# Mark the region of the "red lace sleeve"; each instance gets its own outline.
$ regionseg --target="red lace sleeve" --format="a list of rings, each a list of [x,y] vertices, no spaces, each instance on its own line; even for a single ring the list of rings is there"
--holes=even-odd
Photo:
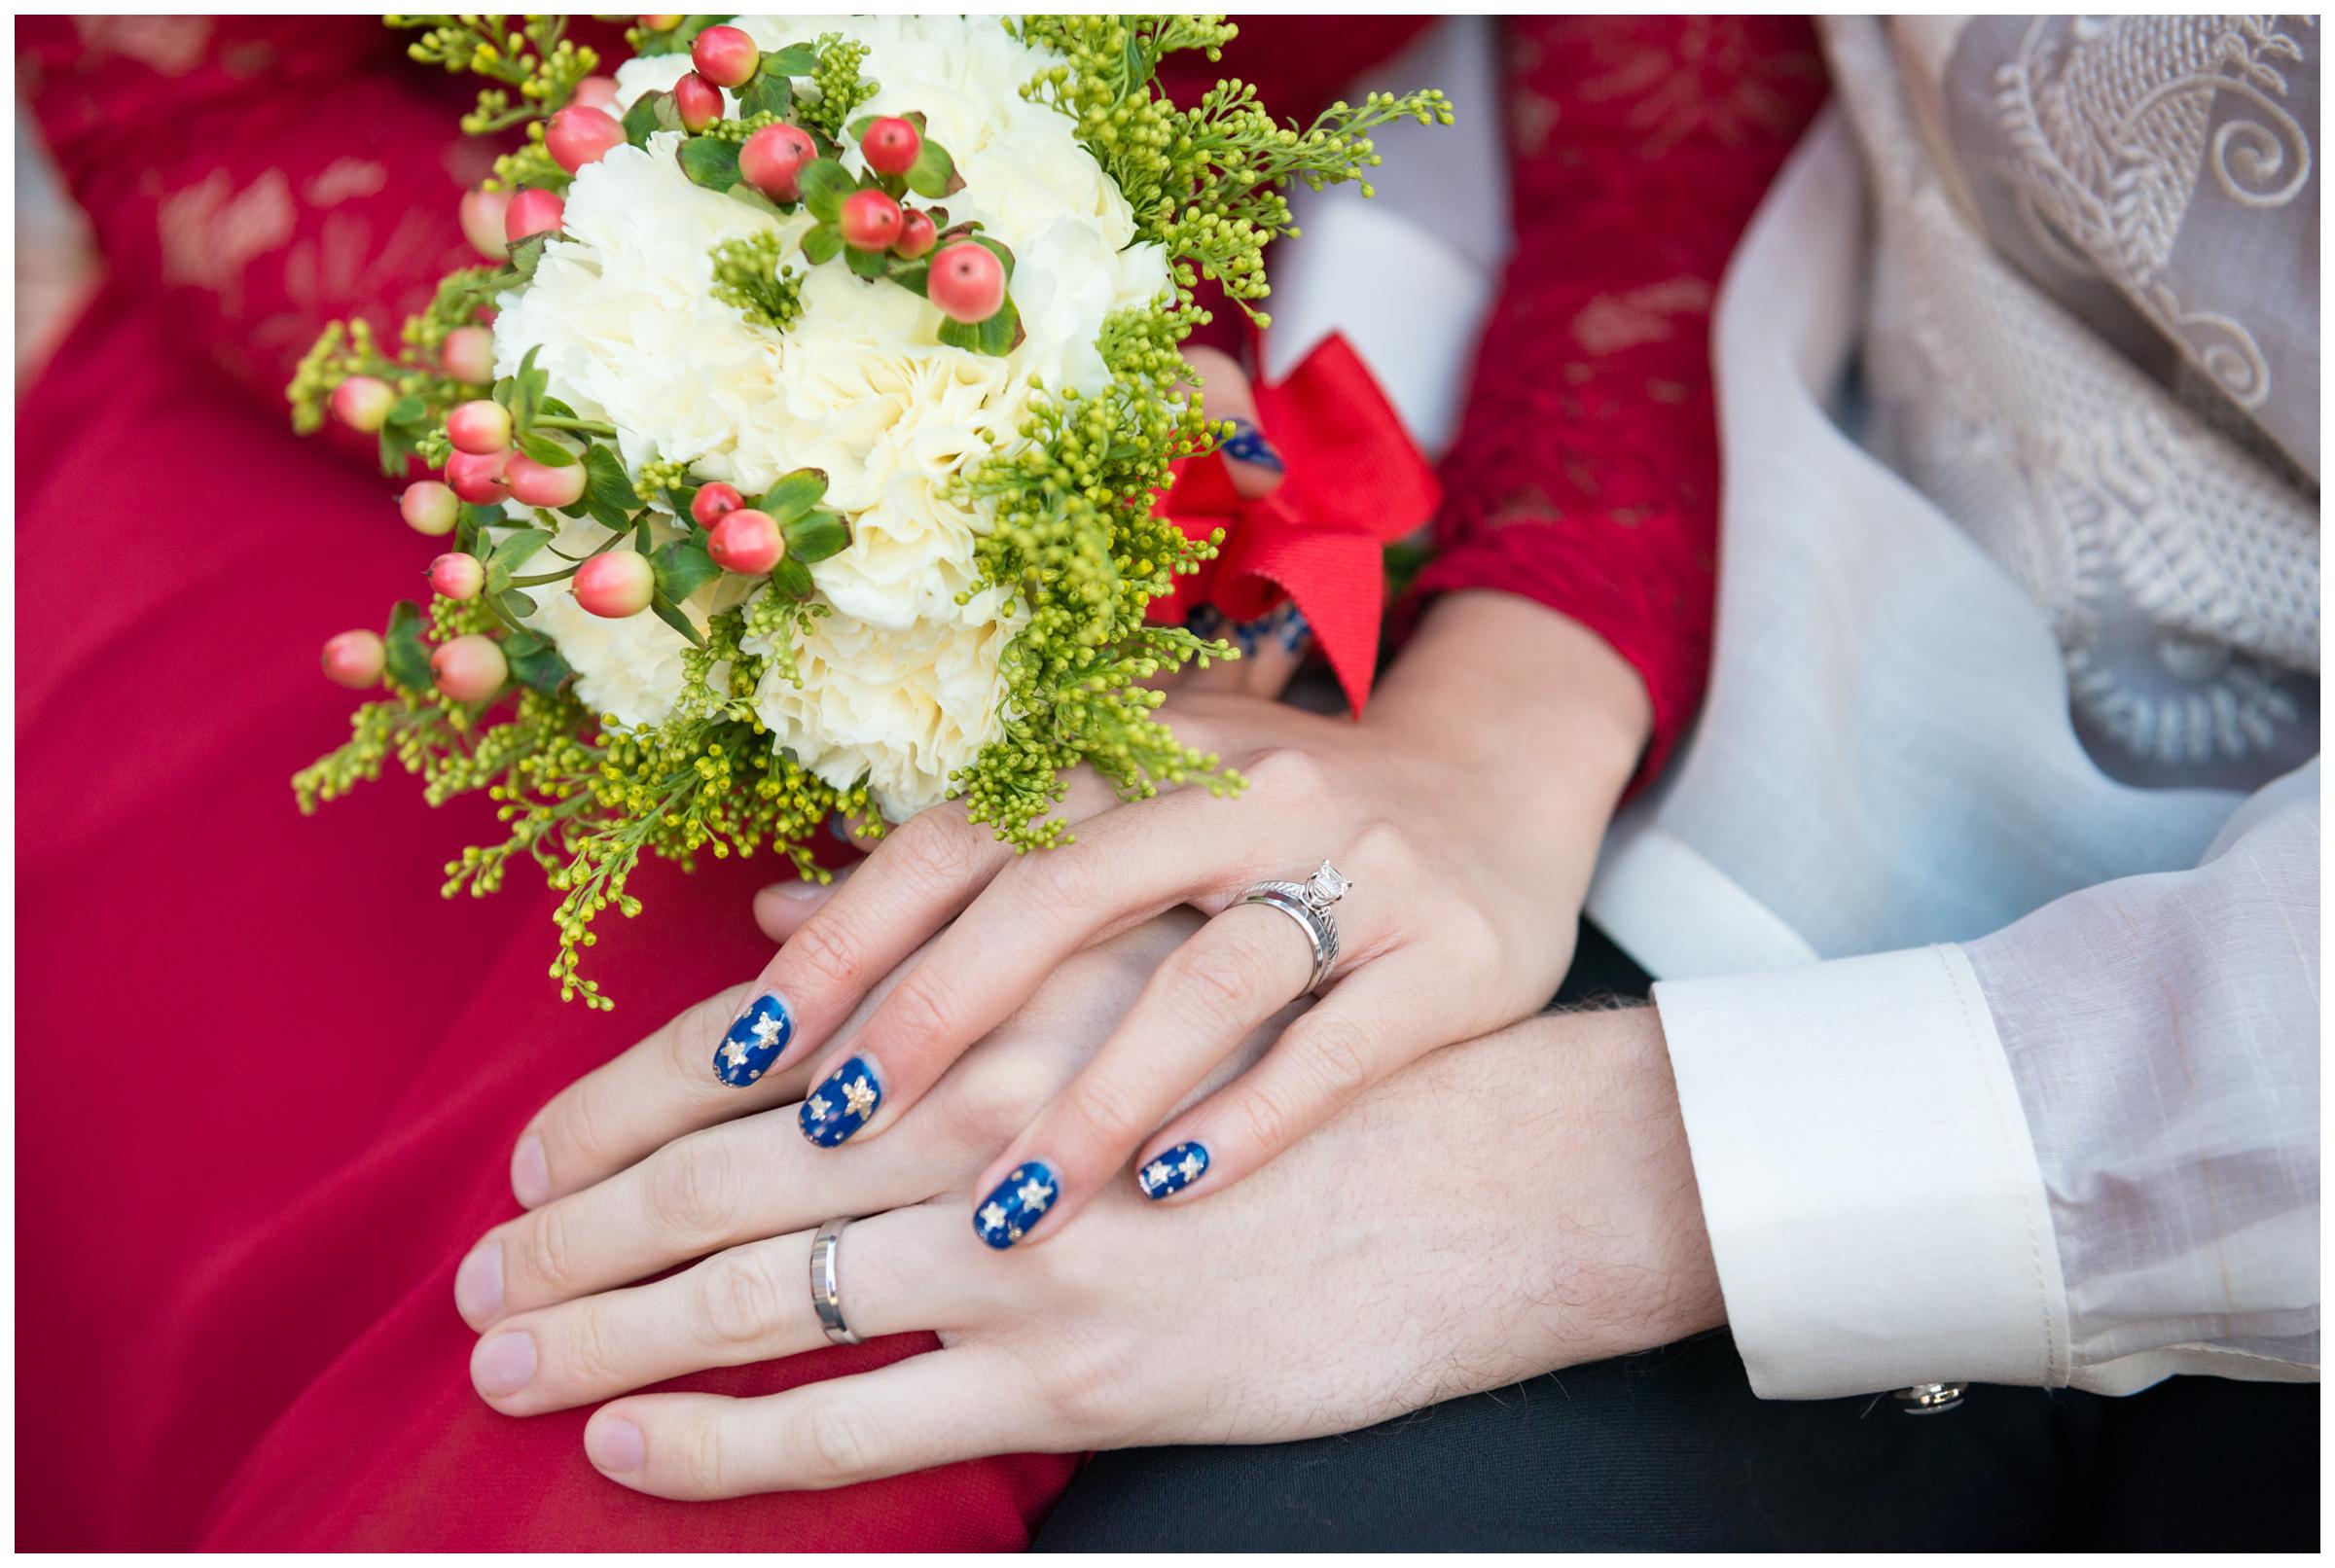
[[[458,132],[457,119],[476,88],[405,59],[405,37],[369,18],[88,17],[22,18],[18,33],[19,86],[68,188],[90,221],[113,289],[160,301],[179,346],[196,350],[218,376],[280,416],[290,372],[327,319],[362,314],[392,336],[405,314],[422,306],[446,270],[479,261],[461,237],[455,211],[460,192],[485,174],[495,148]]]
[[[1447,505],[1438,524],[1438,554],[1419,580],[1423,592],[1490,587],[1529,596],[1597,631],[1643,677],[1653,702],[1654,732],[1638,777],[1651,778],[1698,706],[1706,677],[1715,582],[1717,446],[1710,379],[1707,322],[1718,279],[1740,232],[1825,91],[1813,29],[1803,18],[1534,18],[1508,21],[1508,112],[1517,249],[1481,347],[1461,432],[1444,466]]]

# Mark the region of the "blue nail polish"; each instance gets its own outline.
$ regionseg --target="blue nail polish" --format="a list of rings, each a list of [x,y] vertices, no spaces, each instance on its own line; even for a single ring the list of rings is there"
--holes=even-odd
[[[978,1236],[990,1247],[1003,1251],[1021,1240],[1060,1199],[1060,1182],[1052,1167],[1042,1160],[1028,1160],[1016,1167],[975,1212],[973,1224]]]
[[[1169,1148],[1140,1168],[1137,1174],[1138,1185],[1146,1198],[1160,1200],[1186,1188],[1205,1174],[1211,1162],[1205,1146],[1196,1142],[1185,1142]]]
[[[850,1138],[874,1117],[882,1100],[882,1091],[872,1063],[865,1056],[853,1055],[825,1080],[806,1099],[798,1115],[804,1136],[818,1147],[836,1147]]]
[[[745,1087],[757,1082],[785,1050],[793,1035],[793,1020],[784,1001],[775,995],[766,993],[753,999],[735,1020],[715,1050],[712,1065],[717,1080],[731,1087]]]
[[[1254,422],[1234,415],[1228,422],[1234,426],[1234,434],[1220,444],[1218,448],[1226,457],[1268,469],[1275,473],[1285,473],[1285,461]]]

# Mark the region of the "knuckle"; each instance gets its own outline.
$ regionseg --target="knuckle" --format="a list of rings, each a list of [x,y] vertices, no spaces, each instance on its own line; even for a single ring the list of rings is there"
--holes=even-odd
[[[1203,1020],[1231,1025],[1243,1019],[1267,999],[1269,950],[1259,944],[1197,940],[1181,948],[1168,964],[1168,983],[1190,1011]]]
[[[1353,855],[1360,874],[1369,875],[1373,881],[1407,885],[1417,879],[1425,863],[1415,828],[1403,823],[1383,819],[1368,823],[1355,837]]]
[[[724,1496],[724,1449],[721,1429],[713,1419],[700,1416],[690,1420],[676,1435],[672,1448],[676,1478],[690,1494],[704,1497]]]
[[[1028,896],[1024,907],[1069,918],[1088,917],[1108,903],[1113,879],[1110,864],[1084,844],[1070,843],[1021,859],[1009,870]]]
[[[1281,745],[1268,748],[1241,766],[1240,770],[1261,797],[1285,805],[1318,806],[1331,786],[1326,766],[1317,755],[1302,747]]]
[[[751,1249],[740,1249],[711,1260],[699,1270],[698,1297],[699,1313],[709,1339],[718,1346],[748,1347],[764,1341],[776,1318],[776,1304],[781,1299],[769,1260]]]
[[[1252,1081],[1237,1098],[1235,1116],[1242,1136],[1251,1148],[1262,1152],[1283,1148],[1288,1131],[1294,1124],[1294,1115],[1278,1091]]]
[[[1145,1116],[1138,1096],[1131,1087],[1115,1080],[1089,1077],[1074,1087],[1064,1108],[1077,1133],[1097,1148],[1108,1149],[1132,1146],[1151,1130],[1154,1119]]]
[[[647,1204],[663,1234],[684,1243],[702,1243],[720,1238],[729,1227],[736,1183],[733,1161],[722,1139],[704,1134],[692,1134],[652,1157],[645,1173]]]
[[[1132,1400],[1132,1358],[1124,1347],[1093,1335],[1062,1335],[1049,1347],[1039,1384],[1049,1420],[1060,1429],[1085,1440],[1101,1441],[1126,1421]]]
[[[807,1403],[795,1418],[796,1443],[802,1475],[814,1485],[831,1485],[848,1481],[868,1473],[880,1450],[879,1437],[864,1408],[855,1401],[823,1395]]]
[[[696,1003],[675,1016],[659,1032],[658,1043],[673,1070],[686,1083],[701,1083],[707,1076],[707,1059],[751,986],[734,986]]]
[[[524,1220],[524,1244],[514,1250],[540,1285],[551,1291],[564,1294],[573,1281],[574,1240],[565,1206],[555,1202]]]
[[[614,1109],[605,1097],[604,1079],[596,1072],[576,1082],[564,1094],[551,1116],[546,1119],[547,1148],[562,1144],[592,1169],[605,1169],[616,1154],[612,1141],[615,1135]]]
[[[1284,1045],[1305,1064],[1317,1086],[1332,1100],[1341,1102],[1359,1092],[1371,1080],[1372,1045],[1357,1025],[1347,1020],[1325,1019],[1307,1028],[1302,1022],[1291,1030],[1297,1037]]]
[[[986,842],[985,836],[966,819],[961,811],[946,807],[921,813],[889,835],[877,852],[878,860],[915,880],[921,888],[934,891],[959,886],[976,873]]]
[[[957,1038],[958,1013],[943,983],[930,974],[931,964],[920,964],[900,982],[882,1004],[880,1011],[887,1028],[897,1032],[898,1037],[933,1049]]]
[[[564,1381],[574,1388],[594,1390],[621,1386],[617,1359],[604,1316],[588,1301],[561,1315],[566,1319],[559,1333],[559,1358]]]
[[[1016,1053],[991,1051],[966,1061],[960,1069],[944,1080],[952,1112],[966,1135],[975,1142],[994,1142],[1020,1131],[1037,1115],[1056,1087],[1055,1076],[1040,1062]]]
[[[834,992],[849,992],[861,979],[863,944],[849,922],[840,918],[832,905],[811,917],[781,947],[781,957],[787,970],[800,979],[806,991],[816,988]]]

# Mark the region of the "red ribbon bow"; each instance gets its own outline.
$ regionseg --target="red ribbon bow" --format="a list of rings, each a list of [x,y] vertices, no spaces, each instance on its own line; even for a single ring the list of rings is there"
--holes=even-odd
[[[1153,607],[1154,619],[1179,623],[1202,604],[1211,604],[1234,622],[1254,621],[1287,597],[1302,611],[1357,716],[1365,705],[1374,676],[1383,600],[1383,547],[1430,519],[1442,497],[1435,475],[1367,368],[1343,337],[1332,333],[1280,383],[1254,388],[1260,422],[1286,462],[1284,481],[1271,496],[1247,501],[1237,492],[1219,455],[1183,460],[1159,505],[1189,538],[1201,538],[1219,526],[1227,531],[1220,554]]]

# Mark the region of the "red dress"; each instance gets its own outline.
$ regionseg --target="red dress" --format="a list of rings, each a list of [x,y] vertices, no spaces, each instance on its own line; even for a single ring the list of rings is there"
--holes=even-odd
[[[413,589],[421,553],[368,464],[287,434],[279,388],[319,322],[356,309],[390,328],[463,253],[452,199],[483,155],[451,132],[463,88],[402,60],[397,39],[370,24],[146,18],[21,22],[18,70],[44,131],[107,257],[107,283],[18,408],[18,1546],[21,1549],[1016,1549],[1070,1475],[1071,1458],[1006,1456],[834,1492],[678,1505],[599,1479],[581,1454],[583,1411],[514,1421],[475,1398],[450,1273],[475,1236],[512,1212],[506,1159],[519,1125],[556,1088],[767,956],[746,909],[771,862],[643,873],[651,919],[613,935],[594,961],[624,1007],[613,1016],[557,1005],[547,981],[550,896],[521,883],[488,902],[440,900],[436,868],[488,828],[482,802],[431,812],[395,780],[302,820],[287,776],[342,736],[347,698],[315,674],[320,642]],[[1523,156],[1569,170],[1517,181],[1548,204],[1533,222],[1643,226],[1641,244],[1556,246],[1520,262],[1451,487],[1455,501],[1436,583],[1513,586],[1597,624],[1646,673],[1669,730],[1690,709],[1707,617],[1711,446],[1699,302],[1796,125],[1780,111],[1673,188],[1661,181],[1663,124],[1633,125],[1626,153],[1599,139],[1671,89],[1578,41],[1589,23],[1520,22],[1521,126],[1564,125]],[[679,1386],[758,1393],[919,1352],[925,1336],[691,1377]],[[1580,336],[1589,297],[1661,285],[1642,308],[1668,325],[1662,385],[1597,368],[1651,342],[1639,314],[1597,343]],[[1804,28],[1734,23],[1757,58],[1790,59],[1788,103],[1814,101]],[[1273,84],[1252,52],[1308,61],[1327,90],[1326,46],[1289,53],[1278,21],[1226,67]],[[1525,375],[1570,320],[1583,378]],[[1401,34],[1339,24],[1343,71]],[[1679,24],[1621,24],[1642,62]],[[1602,185],[1588,167],[1610,157],[1629,170]]]

